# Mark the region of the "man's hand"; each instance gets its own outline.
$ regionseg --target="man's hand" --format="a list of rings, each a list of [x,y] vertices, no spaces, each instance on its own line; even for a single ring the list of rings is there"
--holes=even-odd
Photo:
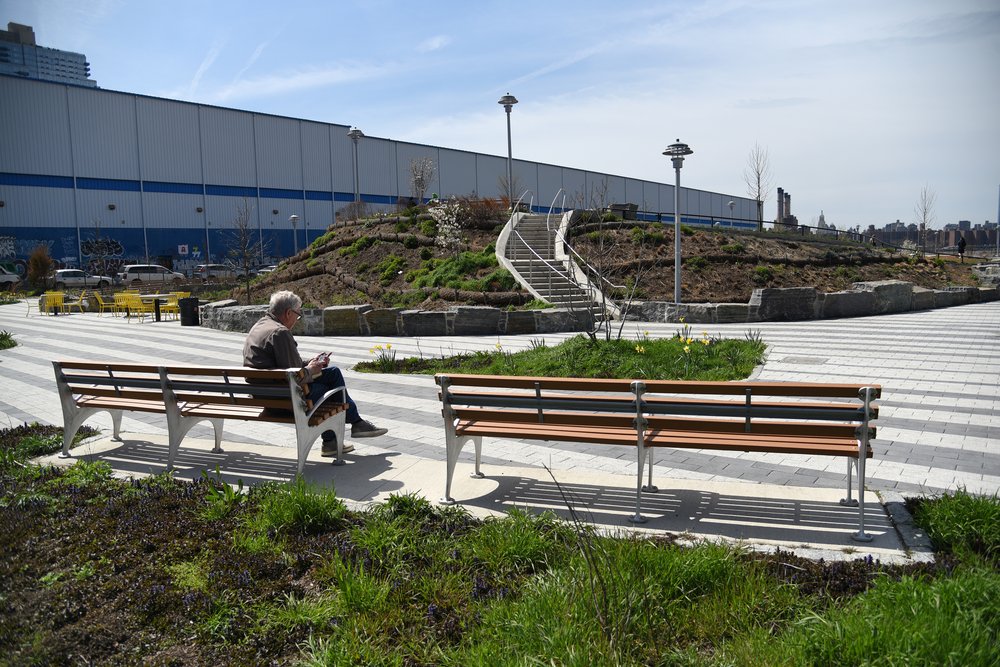
[[[306,365],[306,367],[313,376],[317,376],[321,374],[324,368],[326,368],[329,364],[329,358],[330,354],[328,352],[324,352],[311,359]]]

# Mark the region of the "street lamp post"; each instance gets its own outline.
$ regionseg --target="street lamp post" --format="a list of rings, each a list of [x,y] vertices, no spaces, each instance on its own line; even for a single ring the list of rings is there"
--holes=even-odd
[[[298,255],[297,236],[297,223],[299,219],[299,216],[293,214],[289,216],[289,221],[293,229],[293,241],[294,255]]]
[[[359,164],[358,153],[358,145],[359,139],[365,136],[363,132],[358,127],[353,127],[349,130],[348,135],[351,139],[353,143],[353,160],[354,182],[354,201],[356,205],[360,201]]]
[[[732,199],[728,202],[728,206],[730,209],[730,227],[733,227],[734,223],[734,215],[733,210],[734,212],[735,203]]]
[[[675,171],[674,210],[674,228],[675,232],[674,239],[675,250],[674,265],[674,288],[675,304],[680,305],[681,301],[681,241],[679,204],[680,172],[686,155],[692,155],[693,151],[687,144],[681,143],[678,138],[676,142],[663,151],[663,155],[670,157]]]
[[[514,204],[514,195],[512,171],[512,154],[511,131],[511,112],[513,105],[518,103],[518,100],[508,92],[497,102],[503,106],[506,114],[508,154],[507,163],[507,179],[508,195],[512,211]]]

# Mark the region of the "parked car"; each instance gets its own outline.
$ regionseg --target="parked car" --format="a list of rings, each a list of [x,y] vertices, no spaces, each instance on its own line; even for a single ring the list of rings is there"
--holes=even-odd
[[[78,288],[95,287],[101,289],[111,286],[114,281],[111,277],[105,276],[92,275],[80,269],[62,269],[56,271],[52,281],[56,289],[61,290],[67,288]]]
[[[5,289],[12,290],[14,286],[20,281],[20,277],[18,274],[11,272],[0,266],[0,288]]]
[[[124,266],[117,276],[120,283],[126,285],[136,285],[144,283],[163,284],[177,284],[185,280],[185,276],[159,265],[142,264]]]
[[[191,276],[196,279],[200,279],[206,282],[233,280],[239,275],[238,271],[232,267],[222,264],[203,264],[196,267]]]
[[[269,265],[267,266],[263,266],[258,268],[254,271],[255,275],[263,275],[272,272],[277,269],[277,265]]]

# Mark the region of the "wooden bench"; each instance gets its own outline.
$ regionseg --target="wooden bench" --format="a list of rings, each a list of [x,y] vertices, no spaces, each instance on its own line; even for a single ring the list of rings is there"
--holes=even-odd
[[[864,526],[864,496],[865,460],[872,456],[871,444],[878,407],[872,402],[881,395],[880,385],[767,382],[711,382],[493,376],[437,374],[446,432],[447,470],[444,503],[452,503],[451,486],[458,457],[466,442],[472,440],[475,446],[475,477],[483,477],[480,468],[483,437],[588,443],[636,447],[637,453],[636,507],[632,522],[645,522],[641,512],[641,492],[656,492],[653,482],[653,452],[656,447],[790,454],[838,456],[847,458],[847,496],[840,504],[858,507],[858,530],[853,539],[870,542]],[[852,498],[852,469],[857,471],[857,499]],[[644,467],[648,465],[648,485],[642,485]]]
[[[113,438],[120,440],[121,421],[123,412],[146,412],[166,415],[168,436],[167,470],[171,470],[181,441],[196,423],[207,421],[213,425],[215,441],[213,452],[221,453],[222,427],[225,419],[291,424],[295,428],[297,444],[297,472],[301,474],[310,449],[322,432],[329,429],[336,432],[338,442],[336,464],[344,463],[342,459],[347,404],[342,401],[341,387],[330,390],[315,404],[308,400],[308,382],[302,369],[262,370],[247,368],[164,366],[117,362],[83,361],[52,361],[64,419],[64,442],[61,456],[69,458],[71,443],[81,425],[94,414],[101,411],[110,412],[113,423]]]

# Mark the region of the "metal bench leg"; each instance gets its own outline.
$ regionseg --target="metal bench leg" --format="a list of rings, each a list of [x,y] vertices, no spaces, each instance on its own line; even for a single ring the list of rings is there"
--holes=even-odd
[[[873,537],[865,531],[864,496],[865,464],[865,457],[861,456],[857,461],[858,473],[858,508],[859,530],[852,537],[855,541],[864,542],[871,542]]]
[[[445,494],[438,502],[443,505],[453,505],[457,503],[451,495],[451,488],[455,470],[459,456],[467,438],[458,436],[454,431],[453,426],[446,426],[446,483]],[[481,445],[481,438],[479,436],[477,446],[477,452]],[[477,454],[477,473],[479,463]]]
[[[657,493],[659,489],[653,483],[653,447],[648,447],[648,484],[642,487],[641,491],[648,493]]]
[[[847,497],[840,500],[840,504],[843,506],[853,507],[858,505],[858,501],[852,498],[853,489],[852,480],[852,472],[855,462],[852,458],[847,458]]]
[[[473,438],[473,442],[475,450],[475,465],[474,472],[469,474],[471,478],[480,479],[485,477],[480,468],[481,464],[482,436]]]
[[[636,524],[646,523],[647,519],[641,515],[641,496],[643,488],[642,484],[643,472],[643,468],[646,457],[643,444],[643,435],[640,430],[637,441],[638,454],[637,459],[637,478],[635,514],[628,518],[630,522]]]

